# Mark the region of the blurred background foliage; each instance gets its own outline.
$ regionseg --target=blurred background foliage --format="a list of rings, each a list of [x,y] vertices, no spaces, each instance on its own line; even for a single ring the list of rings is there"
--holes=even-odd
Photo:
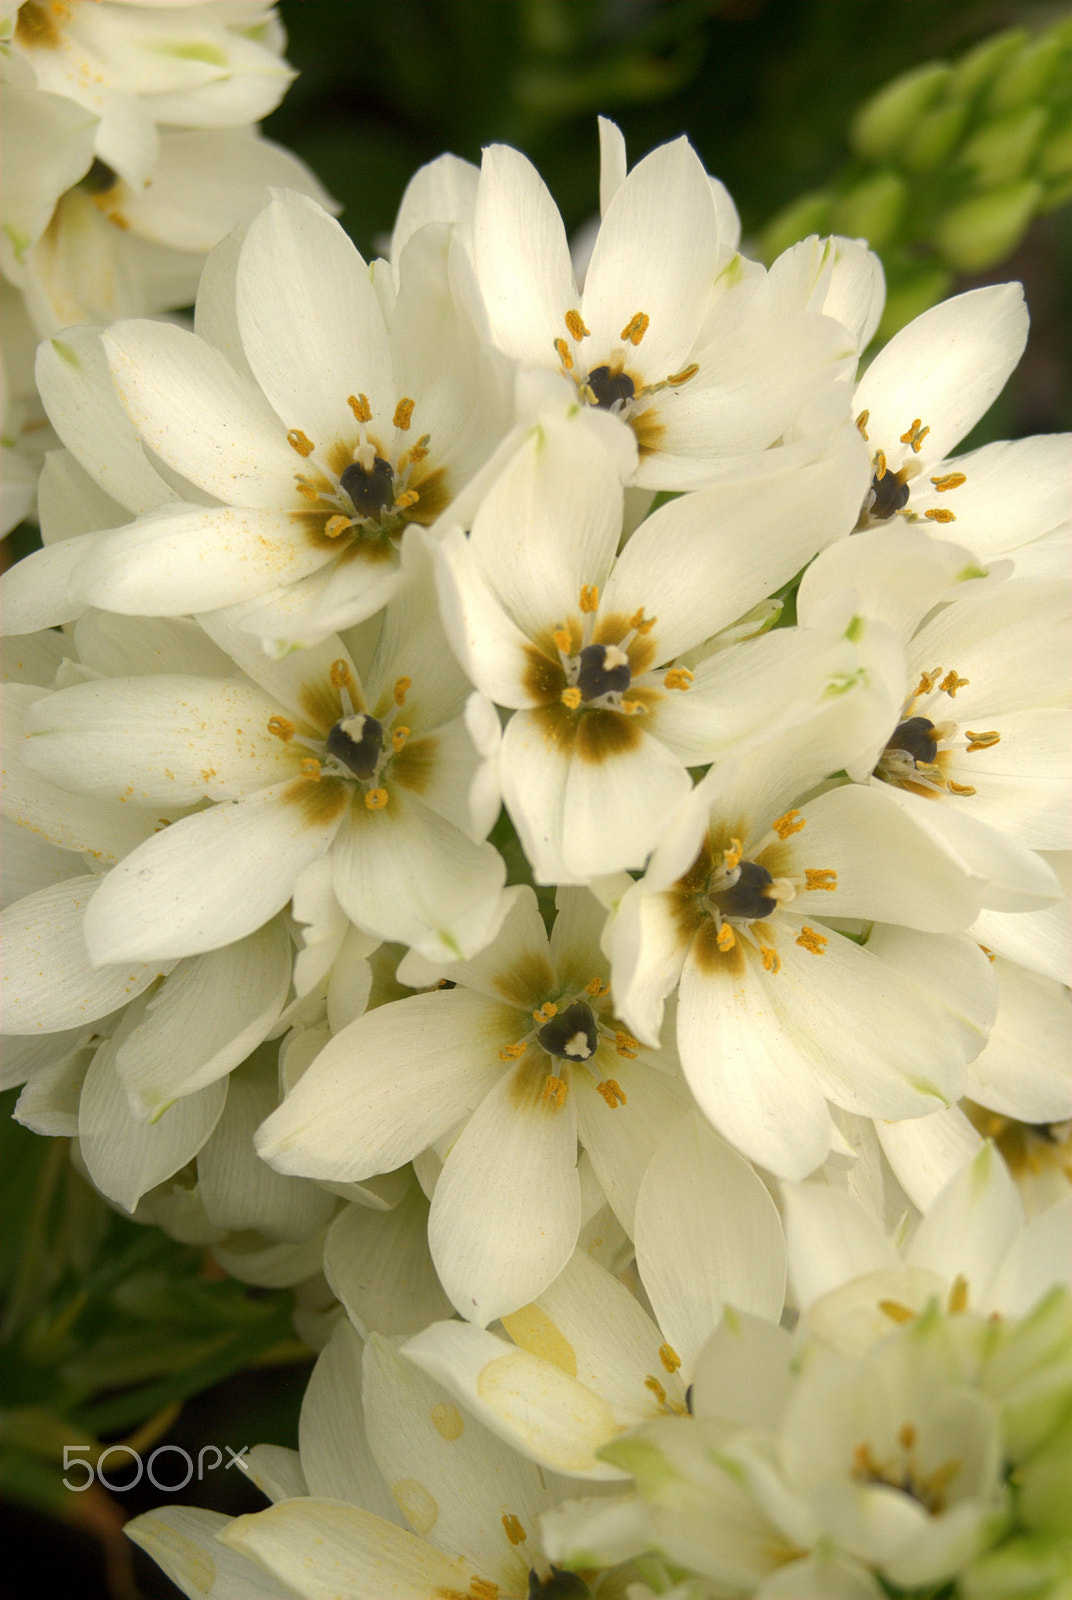
[[[882,336],[941,297],[987,281],[1023,280],[1032,319],[1030,345],[1008,388],[968,443],[1072,427],[1068,376],[1072,317],[1072,12],[1067,4],[980,0],[376,0],[280,0],[298,79],[264,131],[306,159],[344,208],[341,220],[367,257],[383,247],[405,185],[416,168],[446,149],[477,163],[482,145],[502,140],[525,150],[545,177],[571,231],[592,216],[598,186],[597,112],[620,122],[632,161],[683,132],[737,200],[747,251],[766,258],[813,230],[869,234],[885,259],[892,305]],[[112,1214],[69,1165],[65,1141],[39,1139],[11,1122],[9,1094],[0,1099],[0,1165],[6,1227],[0,1235],[0,1493],[7,1502],[0,1600],[76,1591],[83,1600],[130,1600],[179,1592],[120,1535],[122,1520],[161,1501],[147,1481],[127,1493],[63,1490],[62,1444],[209,1445],[294,1444],[308,1363],[295,1367],[288,1298],[223,1280],[210,1257]],[[216,1471],[179,1498],[232,1513],[259,1503],[239,1474]]]

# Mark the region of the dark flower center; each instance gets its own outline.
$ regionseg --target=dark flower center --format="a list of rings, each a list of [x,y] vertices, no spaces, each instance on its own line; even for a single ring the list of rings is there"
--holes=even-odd
[[[739,867],[739,876],[734,884],[718,890],[710,895],[711,902],[724,918],[737,918],[751,921],[767,917],[775,910],[778,903],[776,898],[766,895],[763,891],[773,882],[772,875],[763,866],[755,862],[743,861]]]
[[[897,726],[886,747],[886,751],[899,751],[909,756],[917,766],[921,764],[932,765],[935,761],[937,753],[937,742],[933,736],[935,729],[935,724],[926,717],[916,716],[903,721]]]
[[[618,645],[591,644],[583,648],[577,658],[579,665],[576,682],[582,698],[586,702],[596,700],[609,693],[622,693],[630,687],[631,672],[628,656]]]
[[[612,373],[609,367],[605,365],[589,371],[587,379],[587,386],[595,398],[595,404],[598,408],[611,409],[616,403],[631,401],[635,396],[635,386],[632,379],[624,372]]]
[[[559,1059],[575,1061],[588,1060],[595,1052],[598,1041],[598,1030],[594,1015],[589,1005],[582,1001],[575,1001],[540,1027],[537,1033],[537,1040],[544,1050]]]
[[[541,1580],[535,1569],[530,1569],[529,1578],[528,1600],[590,1600],[591,1591],[586,1583],[574,1573],[552,1566],[550,1578]]]
[[[391,507],[395,497],[395,477],[393,469],[388,461],[377,455],[374,459],[371,471],[367,471],[359,461],[352,462],[342,473],[339,480],[340,486],[351,500],[358,517],[378,517],[383,510]]]
[[[882,477],[875,476],[872,481],[872,502],[869,508],[869,515],[876,520],[887,520],[906,505],[910,492],[909,484],[896,473],[886,471]]]
[[[358,778],[365,780],[373,777],[383,750],[384,738],[382,725],[376,718],[362,714],[355,714],[342,719],[331,728],[326,743],[328,752]]]

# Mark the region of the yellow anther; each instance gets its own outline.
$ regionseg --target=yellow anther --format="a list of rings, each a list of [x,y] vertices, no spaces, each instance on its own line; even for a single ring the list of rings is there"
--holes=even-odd
[[[974,732],[967,729],[965,735],[969,742],[967,746],[968,752],[992,747],[1000,741],[1000,734],[996,731]]]
[[[647,1375],[644,1380],[645,1385],[656,1397],[660,1404],[665,1406],[667,1402],[667,1395],[663,1385],[654,1375]]]
[[[699,370],[699,363],[692,363],[679,372],[668,375],[665,381],[668,386],[675,387],[684,384],[697,374]]]
[[[727,871],[733,871],[739,864],[743,855],[743,848],[741,840],[732,836],[730,846],[723,850],[723,865]]]
[[[609,982],[605,982],[597,976],[592,978],[585,986],[585,993],[594,998],[602,998],[609,994],[610,990],[610,986]]]
[[[877,480],[881,481],[887,473],[887,460],[884,452],[880,450],[876,452],[874,459],[874,476]]]
[[[943,492],[957,488],[966,482],[966,475],[958,472],[953,472],[937,477],[932,477],[930,481],[939,492]]]
[[[557,648],[565,655],[570,656],[572,647],[572,640],[569,631],[564,627],[555,629],[552,635],[553,640]]]
[[[807,819],[801,817],[798,810],[794,809],[789,811],[772,823],[772,829],[782,841],[805,828]]]
[[[412,681],[410,677],[406,676],[400,676],[395,682],[393,690],[393,698],[396,705],[401,706],[405,703],[406,695],[412,685]]]
[[[567,1098],[568,1086],[565,1080],[554,1075],[549,1075],[545,1083],[543,1095],[544,1102],[554,1101],[556,1109],[561,1108]]]
[[[391,734],[391,738],[392,748],[396,753],[401,750],[411,732],[410,728],[403,726],[398,726]]]
[[[954,669],[947,673],[939,685],[939,689],[954,698],[958,689],[969,684],[970,680],[959,677]]]
[[[828,941],[827,937],[808,927],[804,926],[795,942],[810,953],[818,955],[824,953]]]
[[[527,1534],[516,1515],[508,1513],[503,1515],[501,1519],[508,1541],[514,1546],[526,1542]]]
[[[690,669],[682,667],[676,667],[669,670],[664,677],[664,685],[667,689],[685,691],[689,689],[694,679],[694,675]]]
[[[310,756],[302,759],[300,769],[302,776],[318,782],[321,776],[321,763],[314,757]]]
[[[523,1040],[504,1047],[498,1052],[499,1058],[503,1060],[514,1060],[519,1059],[525,1054],[528,1047],[527,1042]]]
[[[905,1422],[899,1429],[897,1435],[897,1441],[903,1450],[910,1451],[914,1448],[918,1437],[916,1428],[911,1422]]]
[[[769,946],[761,946],[760,951],[762,963],[765,970],[775,974],[780,971],[780,959],[775,949]]]
[[[566,312],[564,320],[570,335],[577,341],[591,334],[578,311],[574,309]]]
[[[402,472],[407,464],[419,462],[427,457],[431,434],[424,434],[399,458],[398,471]]]
[[[944,508],[929,508],[924,511],[924,517],[935,522],[944,524],[957,520],[954,512]]]
[[[299,495],[311,503],[315,503],[319,501],[320,497],[319,491],[311,484],[306,480],[299,477],[296,481],[296,488]]]
[[[737,940],[733,928],[727,923],[723,923],[716,936],[716,942],[718,949],[724,953],[728,952],[736,946]]]
[[[557,1015],[558,1011],[558,1007],[556,1003],[547,1001],[542,1004],[540,1008],[532,1013],[533,1019],[538,1023],[544,1023],[549,1021]]]
[[[351,690],[355,688],[355,678],[349,663],[344,659],[339,658],[332,662],[329,673],[330,681],[334,688],[339,689],[345,687]]]
[[[579,603],[582,613],[592,614],[597,610],[599,602],[599,588],[595,585],[583,585],[580,591]]]
[[[271,717],[268,721],[267,726],[270,733],[284,742],[288,742],[294,736],[295,726],[289,719],[279,715]]]
[[[887,1318],[898,1324],[903,1324],[911,1321],[915,1318],[916,1314],[912,1309],[897,1301],[889,1299],[883,1299],[878,1302],[878,1307]]]
[[[575,687],[568,687],[562,691],[560,698],[562,703],[572,710],[576,710],[580,706],[582,698],[580,690]]]
[[[324,531],[327,537],[334,539],[338,537],[348,530],[352,524],[351,520],[341,514],[337,514],[329,518],[325,524]]]
[[[623,1059],[635,1059],[639,1050],[638,1041],[622,1029],[618,1029],[615,1034],[615,1051]]]
[[[962,1313],[967,1309],[969,1298],[969,1284],[963,1274],[958,1274],[951,1287],[948,1300],[948,1309],[950,1313]]]
[[[646,619],[644,615],[644,610],[642,606],[629,620],[629,627],[637,633],[646,634],[654,627],[658,619],[654,618]]]
[[[837,875],[833,869],[805,869],[805,890],[823,890],[834,891],[837,886]]]
[[[287,434],[287,441],[300,456],[306,458],[312,454],[315,447],[305,434],[300,429],[290,429]]]
[[[913,699],[932,692],[941,672],[941,667],[922,673],[918,684],[913,694]]]
[[[364,805],[371,811],[380,810],[387,806],[389,798],[388,791],[380,786],[367,791],[364,796]]]
[[[415,400],[408,398],[403,398],[397,404],[393,418],[393,425],[397,428],[404,431],[409,430],[415,405]]]
[[[596,1085],[597,1090],[609,1108],[614,1109],[620,1104],[625,1105],[627,1098],[616,1081],[612,1079],[606,1079]]]
[[[866,429],[869,419],[869,410],[865,409],[858,416],[855,421],[855,425],[865,441],[869,438]]]
[[[573,357],[568,345],[564,339],[559,338],[554,341],[554,347],[564,368],[568,371],[572,370],[574,363]]]
[[[392,509],[401,511],[408,509],[419,502],[419,494],[416,490],[410,489],[404,491],[395,498]]]
[[[627,715],[634,715],[641,714],[644,710],[644,706],[639,700],[623,698],[620,703],[620,708],[623,713]]]
[[[980,943],[979,948],[985,955],[992,964],[996,959],[995,951]]]
[[[673,1373],[680,1369],[681,1359],[672,1346],[664,1342],[659,1348],[660,1361],[668,1373]]]
[[[368,423],[371,419],[372,414],[370,404],[366,395],[362,393],[355,397],[351,395],[347,397],[347,402],[357,421],[363,424]]]
[[[634,347],[639,345],[650,323],[650,319],[648,315],[642,312],[636,312],[625,327],[621,331],[620,338],[624,341],[629,341]]]
[[[977,791],[973,786],[960,784],[948,779],[948,787],[951,792],[959,796],[973,796]]]
[[[930,431],[929,427],[922,424],[920,418],[915,418],[906,433],[900,436],[900,442],[909,445],[917,455],[921,449],[922,441]]]

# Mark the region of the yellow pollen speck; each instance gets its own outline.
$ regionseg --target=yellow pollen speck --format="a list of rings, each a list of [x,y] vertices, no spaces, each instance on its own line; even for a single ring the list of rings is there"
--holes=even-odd
[[[624,1059],[635,1059],[639,1049],[638,1041],[623,1030],[618,1030],[615,1035],[615,1049],[617,1054]]]
[[[717,933],[716,942],[718,949],[724,953],[728,952],[736,946],[737,940],[733,929],[728,923],[724,923]]]
[[[699,364],[692,363],[679,372],[669,375],[665,381],[668,386],[677,387],[687,382],[699,372]]]
[[[560,1109],[565,1102],[568,1092],[568,1086],[565,1080],[552,1074],[548,1076],[544,1086],[543,1099],[546,1102],[554,1101],[556,1109]]]
[[[654,618],[646,619],[644,615],[644,610],[642,606],[629,620],[630,628],[641,634],[646,634],[654,627],[658,619]]]
[[[351,525],[351,520],[341,514],[330,517],[325,525],[324,532],[328,538],[335,539],[348,530]]]
[[[944,508],[931,508],[924,511],[924,518],[940,523],[949,523],[957,519],[954,512]]]
[[[922,447],[922,441],[930,431],[929,425],[923,425],[920,418],[915,418],[906,433],[900,436],[900,442],[909,445],[917,455]]]
[[[627,1098],[616,1081],[612,1079],[606,1079],[596,1085],[597,1091],[602,1097],[610,1109],[614,1109],[620,1104],[625,1105]]]
[[[667,1401],[667,1397],[665,1389],[661,1382],[657,1378],[652,1375],[647,1375],[644,1380],[645,1386],[654,1394],[661,1405],[665,1405]]]
[[[861,434],[865,441],[868,439],[866,429],[869,418],[869,410],[865,409],[858,416],[855,421],[855,426]]]
[[[554,340],[554,347],[559,357],[562,364],[567,371],[572,370],[574,363],[573,357],[565,340],[561,338]]]
[[[356,396],[351,395],[347,397],[347,402],[356,419],[360,423],[367,423],[372,419],[371,407],[367,397],[363,393]]]
[[[681,1359],[675,1350],[667,1343],[662,1343],[659,1348],[660,1361],[669,1374],[679,1370],[681,1363]]]
[[[364,804],[368,810],[380,810],[387,806],[389,798],[388,791],[382,787],[371,789],[364,794]]]
[[[524,1055],[527,1049],[527,1042],[523,1040],[510,1045],[503,1047],[498,1053],[500,1059],[505,1060],[515,1060]]]
[[[1000,741],[1000,734],[996,731],[989,731],[978,733],[966,729],[966,738],[970,741],[967,747],[968,752],[992,747]]]
[[[727,871],[732,871],[739,865],[743,854],[743,848],[741,840],[732,836],[730,846],[723,850],[723,865]]]
[[[959,677],[954,669],[947,673],[940,684],[939,689],[954,698],[958,689],[969,684],[970,680]]]
[[[393,694],[394,701],[398,706],[402,706],[405,702],[406,696],[408,691],[412,685],[412,680],[407,676],[401,676],[396,681],[394,685]]]
[[[314,452],[314,445],[300,429],[290,429],[287,434],[287,441],[296,452],[305,459]]]
[[[562,691],[560,698],[562,703],[572,710],[576,710],[580,706],[582,697],[579,689],[575,687],[568,687]]]
[[[593,613],[597,610],[599,602],[599,590],[597,585],[583,585],[580,591],[579,603],[582,613]]]
[[[392,748],[396,753],[401,750],[406,740],[410,735],[411,730],[408,727],[400,726],[392,732],[391,737]]]
[[[937,477],[932,477],[930,481],[939,492],[943,492],[957,488],[966,482],[966,474],[954,472]]]
[[[537,1010],[532,1013],[533,1020],[542,1024],[552,1019],[558,1012],[558,1007],[554,1002],[547,1001]]]
[[[394,500],[392,509],[399,510],[406,510],[419,502],[419,494],[416,490],[410,489],[404,491]]]
[[[973,786],[960,784],[948,779],[948,787],[951,792],[957,795],[964,796],[969,796],[974,795],[977,791]]]
[[[303,776],[318,782],[321,776],[321,763],[314,757],[310,757],[303,758],[300,764],[300,770]]]
[[[880,450],[876,454],[874,458],[874,475],[877,480],[881,481],[887,473],[887,460],[884,452]]]
[[[893,1300],[883,1299],[878,1302],[879,1310],[892,1321],[899,1324],[906,1323],[914,1319],[916,1313],[901,1303]]]
[[[526,1542],[527,1535],[517,1516],[511,1513],[503,1514],[501,1519],[508,1541],[514,1546]]]
[[[330,681],[333,687],[337,689],[344,687],[353,690],[356,686],[352,670],[348,662],[343,659],[337,659],[330,666]]]
[[[316,488],[305,480],[299,477],[296,481],[297,493],[308,502],[315,503],[319,501],[320,497],[319,493]]]
[[[415,400],[408,398],[403,398],[397,404],[393,418],[393,425],[397,428],[404,431],[409,430],[415,405]]]
[[[463,1417],[456,1407],[450,1404],[438,1404],[432,1408],[430,1415],[432,1423],[440,1434],[446,1441],[450,1442],[459,1437],[463,1431],[464,1425]]]
[[[642,312],[636,312],[622,331],[619,337],[624,341],[629,341],[634,347],[639,345],[650,323],[650,319],[648,315]]]
[[[800,831],[806,826],[807,819],[800,817],[799,810],[793,809],[774,821],[771,826],[773,831],[783,840]]]
[[[689,689],[694,679],[694,675],[688,668],[676,667],[669,670],[664,677],[664,685],[667,689],[685,691]]]
[[[811,953],[818,955],[824,953],[827,942],[827,937],[804,925],[795,943]]]
[[[577,341],[589,335],[590,331],[577,310],[568,310],[565,315],[565,324],[571,336]]]
[[[601,980],[598,976],[593,978],[585,986],[585,993],[594,998],[601,998],[610,993],[610,984]]]
[[[779,972],[781,966],[780,959],[775,949],[769,946],[761,946],[760,951],[763,966],[765,970],[775,974]]]
[[[805,869],[806,882],[805,886],[806,890],[835,890],[837,886],[837,875],[833,869]]]
[[[288,719],[282,716],[273,716],[268,721],[267,726],[270,733],[287,743],[293,736],[295,731],[294,724]]]

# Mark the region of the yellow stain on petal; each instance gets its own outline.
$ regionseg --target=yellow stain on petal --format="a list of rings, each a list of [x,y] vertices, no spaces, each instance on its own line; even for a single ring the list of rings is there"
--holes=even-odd
[[[450,1404],[438,1404],[431,1409],[431,1421],[444,1440],[450,1442],[458,1438],[464,1430],[464,1419],[456,1407]]]
[[[18,10],[14,38],[19,45],[27,49],[56,49],[63,38],[57,22],[67,19],[66,7],[47,6],[34,0],[25,0]]]
[[[572,1377],[577,1377],[577,1358],[574,1348],[547,1314],[534,1302],[502,1318],[503,1325],[515,1345],[540,1359],[550,1363]]]
[[[401,1479],[391,1487],[392,1497],[404,1516],[419,1536],[424,1537],[431,1531],[438,1519],[439,1511],[437,1502],[423,1485],[412,1479]]]

